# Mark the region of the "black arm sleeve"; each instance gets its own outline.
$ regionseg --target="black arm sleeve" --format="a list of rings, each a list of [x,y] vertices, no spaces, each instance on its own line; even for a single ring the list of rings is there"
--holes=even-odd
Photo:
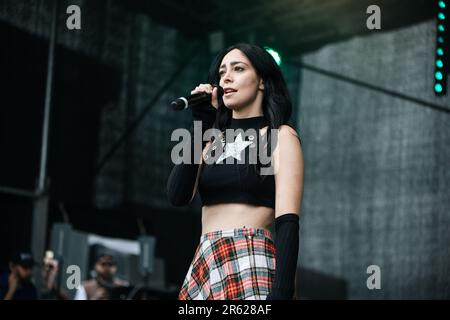
[[[175,206],[184,206],[190,203],[193,194],[198,171],[199,169],[199,164],[194,163],[200,159],[194,159],[195,154],[194,151],[194,126],[192,126],[190,131],[191,133],[191,140],[190,144],[191,152],[191,160],[189,164],[182,163],[174,166],[168,179],[167,186],[167,195],[170,203]],[[209,104],[204,104],[191,109],[193,119],[197,121],[202,121],[202,136],[205,131],[213,126],[216,116],[216,109]],[[207,142],[202,141],[202,151]]]
[[[299,214],[290,213],[288,214],[284,214],[275,219],[276,241],[275,239],[276,253],[276,266],[275,277],[272,285],[272,289],[267,298],[267,300],[292,300],[294,295],[295,285],[295,275],[297,267],[299,244]]]
[[[191,130],[191,160],[190,164],[181,163],[174,166],[172,170],[168,179],[167,186],[167,193],[168,199],[171,204],[175,206],[183,206],[189,204],[193,194],[194,188],[199,167],[199,164],[194,163],[194,150],[193,135]]]

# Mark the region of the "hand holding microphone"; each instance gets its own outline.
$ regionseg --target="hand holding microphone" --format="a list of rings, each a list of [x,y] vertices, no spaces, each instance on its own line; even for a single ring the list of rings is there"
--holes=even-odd
[[[182,110],[194,107],[200,104],[203,104],[209,102],[217,111],[218,107],[218,90],[222,90],[223,95],[223,89],[219,86],[207,84],[201,84],[191,91],[191,95],[186,97],[180,97],[172,101],[171,105],[174,110]]]
[[[211,104],[217,111],[218,107],[218,93],[219,87],[221,90],[221,87],[217,86],[213,86],[209,84],[200,84],[200,85],[196,87],[192,92],[191,90],[191,94],[204,93],[208,94],[210,96],[211,100]]]
[[[218,96],[223,94],[223,89],[219,86],[214,86],[210,84],[201,84],[191,91],[191,96],[177,98],[170,103],[174,110],[183,110],[189,108],[195,121],[202,121],[202,130],[203,132],[212,127],[216,119],[216,112],[218,108]]]

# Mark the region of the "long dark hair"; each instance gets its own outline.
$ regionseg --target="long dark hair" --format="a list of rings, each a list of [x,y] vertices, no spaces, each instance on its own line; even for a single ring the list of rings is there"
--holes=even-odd
[[[219,74],[219,67],[225,55],[234,49],[238,49],[245,54],[253,66],[256,72],[262,79],[264,84],[263,111],[264,116],[269,126],[269,129],[278,129],[282,124],[286,124],[291,117],[292,109],[292,105],[289,93],[283,76],[279,67],[271,55],[264,49],[255,45],[244,43],[238,43],[227,48],[216,56],[211,65],[208,77],[208,82],[212,84],[219,84],[220,77]],[[223,131],[229,125],[232,114],[232,110],[226,107],[221,96],[219,96],[219,106],[217,112],[215,127]]]

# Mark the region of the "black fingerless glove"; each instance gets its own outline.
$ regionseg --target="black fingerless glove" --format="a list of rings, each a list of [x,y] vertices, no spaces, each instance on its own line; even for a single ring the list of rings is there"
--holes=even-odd
[[[217,109],[212,106],[210,102],[198,105],[194,107],[190,108],[192,115],[194,121],[202,121],[202,138],[205,131],[213,127],[216,120],[217,113]],[[217,97],[219,105],[222,103],[223,105],[223,96],[224,92],[222,87],[216,85],[212,85],[217,88]]]
[[[290,213],[288,214],[284,214],[275,219],[276,241],[275,239],[276,255],[276,267],[274,280],[272,285],[272,289],[266,299],[269,300],[292,300],[294,295],[295,287],[295,275],[297,267],[297,263],[299,246],[299,214]]]
[[[190,129],[191,136],[190,147],[191,153],[190,164],[182,163],[174,166],[168,179],[167,188],[167,195],[170,203],[175,206],[184,206],[190,203],[193,195],[196,180],[199,168],[198,159],[195,158],[194,143],[194,123]],[[200,151],[202,151],[207,142],[203,140],[203,135],[205,131],[213,127],[216,117],[216,109],[211,104],[207,103],[190,108],[192,115],[194,121],[202,121],[202,130],[196,134],[201,134],[202,143],[202,147]]]
[[[209,103],[207,104],[203,104],[190,108],[192,115],[194,121],[201,121],[202,123],[202,137],[204,133],[208,129],[212,128],[216,119],[217,110],[210,104]]]

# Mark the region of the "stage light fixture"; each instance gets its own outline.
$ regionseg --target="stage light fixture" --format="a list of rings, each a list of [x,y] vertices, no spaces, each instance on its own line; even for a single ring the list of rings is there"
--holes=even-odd
[[[279,66],[281,65],[282,61],[281,56],[277,51],[272,48],[266,46],[264,48],[274,59]]]
[[[449,1],[443,0],[437,1],[436,30],[436,45],[435,49],[434,74],[434,90],[435,94],[439,96],[446,95],[447,87],[447,82],[449,67],[448,68],[449,58],[448,54],[449,48],[449,35],[447,19],[448,15],[447,2]]]

